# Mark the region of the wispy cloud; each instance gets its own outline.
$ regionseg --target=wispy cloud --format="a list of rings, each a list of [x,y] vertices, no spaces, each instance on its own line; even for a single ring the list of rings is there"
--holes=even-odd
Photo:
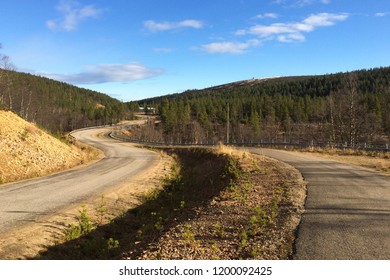
[[[153,51],[159,53],[169,53],[173,51],[173,49],[171,48],[154,48]]]
[[[331,0],[274,0],[273,3],[276,4],[285,6],[290,7],[302,7],[314,4],[322,3],[323,4],[329,4],[333,1]]]
[[[95,65],[87,66],[85,71],[80,73],[72,74],[58,74],[38,73],[41,75],[53,79],[73,84],[97,84],[113,82],[129,82],[138,80],[142,80],[162,75],[164,72],[164,70],[159,68],[150,68],[138,63],[129,63],[127,64],[109,64]]]
[[[266,13],[262,14],[259,14],[252,18],[255,19],[266,19],[264,18],[274,19],[278,18],[278,14],[274,13]]]
[[[203,27],[204,25],[202,21],[192,19],[189,19],[178,22],[167,22],[169,21],[162,22],[158,22],[151,20],[145,21],[144,23],[144,27],[150,31],[156,32],[161,31],[178,30],[176,29],[188,28],[199,29]]]
[[[379,12],[374,15],[377,17],[384,17],[390,15],[390,12]]]
[[[276,23],[269,25],[255,25],[247,29],[238,30],[235,35],[254,35],[267,40],[277,40],[281,42],[289,42],[304,41],[305,39],[304,33],[312,32],[319,27],[325,27],[334,25],[339,22],[346,20],[350,16],[345,13],[334,14],[330,13],[320,13],[311,15],[300,22],[284,23]]]
[[[97,8],[93,5],[82,6],[79,2],[71,0],[61,0],[56,8],[61,14],[59,18],[47,20],[46,24],[49,29],[55,31],[71,31],[76,29],[80,23],[80,22],[89,18],[95,18],[99,16],[103,11],[103,9]]]
[[[223,53],[236,54],[240,54],[244,53],[247,49],[251,47],[260,45],[261,44],[260,40],[254,39],[253,40],[249,40],[245,42],[232,42],[228,41],[222,42],[216,42],[202,45],[200,48],[194,48],[208,53]]]

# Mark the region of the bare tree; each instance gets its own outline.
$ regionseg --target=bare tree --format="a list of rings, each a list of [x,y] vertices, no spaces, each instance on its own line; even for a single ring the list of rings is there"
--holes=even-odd
[[[4,104],[4,95],[2,87],[3,77],[3,73],[4,72],[0,71],[0,105]],[[2,55],[0,52],[0,59],[2,62]],[[2,49],[2,45],[0,42],[0,49]]]
[[[349,129],[348,133],[349,146],[354,147],[356,143],[357,125],[357,119],[356,121],[357,115],[356,116],[357,111],[356,107],[357,91],[357,79],[355,75],[350,74],[347,79],[348,103],[348,112],[349,118],[348,129]]]
[[[9,56],[1,54],[0,55],[0,68],[6,70],[14,70],[15,68],[14,64],[11,62]]]
[[[12,99],[11,88],[12,82],[9,78],[9,74],[8,71],[10,71],[15,70],[15,66],[13,64],[10,60],[9,56],[0,53],[0,69],[7,70],[0,73],[0,102],[4,104],[5,100],[4,101],[6,93],[8,96],[8,103],[9,109],[12,109],[13,105]],[[2,47],[1,42],[0,44],[0,50]]]
[[[331,131],[331,135],[330,139],[331,141],[331,145],[334,145],[336,141],[335,123],[334,112],[334,104],[333,95],[332,93],[328,99],[330,111],[330,117]]]
[[[329,100],[330,106],[330,117],[332,138],[351,147],[355,147],[359,142],[365,138],[365,122],[368,121],[366,114],[367,109],[364,108],[363,99],[362,101],[363,95],[359,92],[358,77],[354,74],[349,74],[345,79],[345,87],[330,96]]]

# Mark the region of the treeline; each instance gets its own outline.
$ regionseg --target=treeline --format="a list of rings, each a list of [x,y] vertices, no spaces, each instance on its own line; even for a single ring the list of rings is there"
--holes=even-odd
[[[48,130],[52,132],[65,132],[84,127],[99,125],[112,124],[126,117],[129,112],[127,106],[121,102],[104,94],[70,85],[65,83],[29,74],[5,70],[0,69],[0,109],[8,109],[13,111],[26,120],[36,123]]]
[[[329,144],[342,144],[353,147],[364,143],[368,145],[389,143],[390,131],[390,67],[318,76],[278,78],[265,80],[249,80],[201,90],[191,90],[181,93],[139,101],[140,106],[154,108],[161,118],[162,122],[156,125],[151,123],[148,128],[137,131],[133,131],[133,135],[141,140],[171,143],[215,143],[219,141],[232,143],[267,142],[283,142]]]

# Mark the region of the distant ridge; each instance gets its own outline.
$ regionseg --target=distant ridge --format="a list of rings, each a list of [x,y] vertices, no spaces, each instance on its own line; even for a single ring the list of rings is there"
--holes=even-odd
[[[365,86],[373,87],[367,83],[373,83],[373,80],[378,80],[381,82],[386,82],[390,75],[390,66],[388,67],[381,67],[369,69],[355,70],[356,71],[316,75],[288,76],[279,76],[264,78],[254,78],[246,80],[242,80],[200,89],[187,90],[181,93],[176,93],[150,98],[144,99],[137,101],[140,104],[146,104],[161,103],[164,99],[187,98],[197,98],[201,96],[211,94],[224,95],[229,94],[236,90],[249,87],[253,88],[253,92],[272,94],[278,93],[295,95],[297,92],[289,92],[289,88],[302,87],[301,95],[309,94],[311,96],[317,95],[320,96],[328,95],[332,91],[336,91],[343,87],[347,77],[353,75]]]
[[[230,89],[239,86],[249,85],[252,84],[256,84],[270,80],[275,79],[284,78],[280,76],[274,76],[276,77],[262,78],[254,78],[247,80],[243,80],[229,83],[205,88],[205,90],[213,90]]]

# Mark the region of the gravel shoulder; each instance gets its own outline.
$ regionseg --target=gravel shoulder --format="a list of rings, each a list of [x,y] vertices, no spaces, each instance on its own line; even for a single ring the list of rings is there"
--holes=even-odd
[[[245,153],[235,157],[237,177],[235,182],[230,182],[228,186],[206,203],[195,207],[191,216],[189,212],[180,218],[180,222],[172,227],[156,240],[150,243],[144,251],[138,255],[137,259],[181,259],[226,260],[249,259],[283,260],[292,258],[296,233],[300,221],[306,194],[306,186],[299,172],[287,164],[268,158]]]
[[[341,259],[386,260],[390,259],[390,201],[390,178],[356,165],[343,163],[311,155],[277,150],[263,149],[254,149],[250,151],[278,159],[292,165],[302,173],[307,183],[307,197],[305,209],[299,229],[294,259],[329,259],[334,260]]]

